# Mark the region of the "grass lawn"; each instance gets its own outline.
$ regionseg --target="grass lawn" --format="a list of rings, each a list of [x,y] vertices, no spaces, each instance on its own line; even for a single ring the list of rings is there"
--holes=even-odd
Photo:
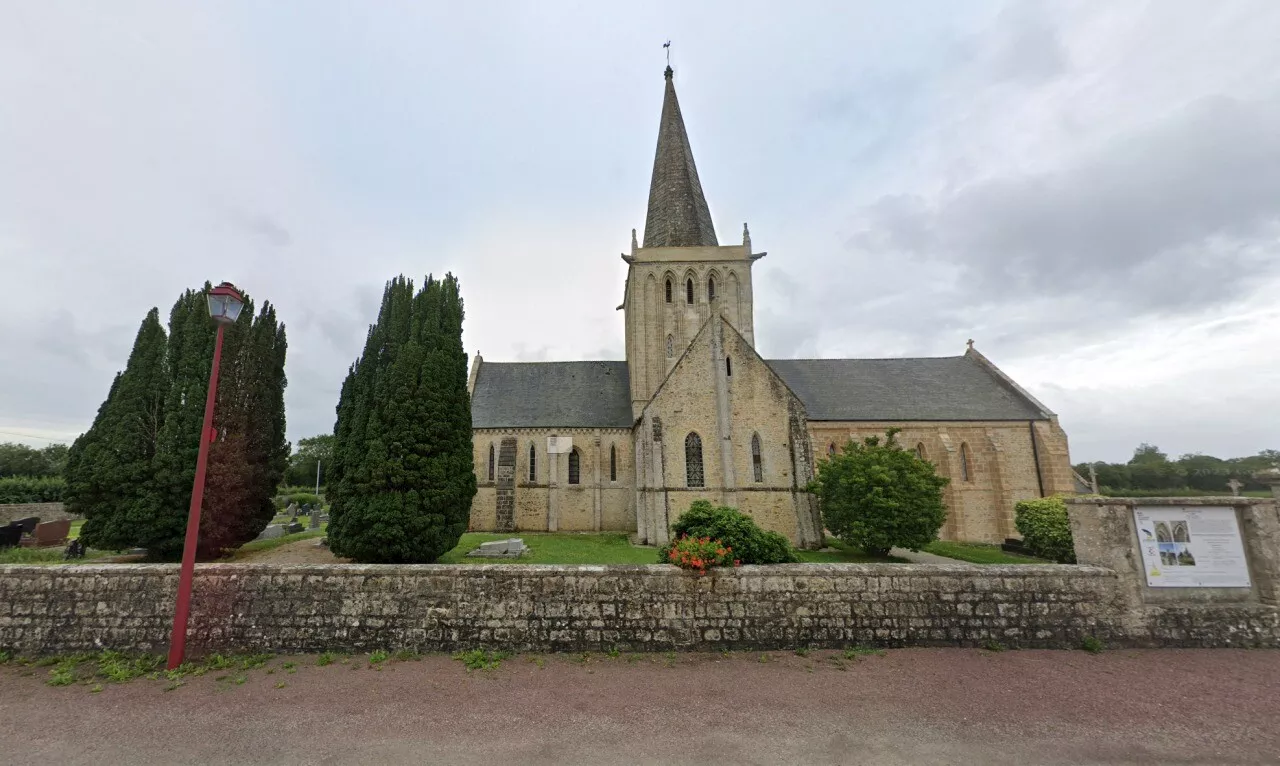
[[[936,541],[923,548],[925,552],[978,564],[1047,564],[1055,562],[1044,559],[1013,554],[1004,551],[997,545],[992,544],[946,541]]]
[[[45,548],[10,548],[0,551],[0,565],[7,564],[36,565],[63,564],[65,546],[54,546]],[[93,559],[99,559],[119,555],[113,552],[89,549],[84,558],[65,563],[94,563]]]
[[[653,547],[633,546],[625,533],[521,533],[465,533],[456,547],[442,556],[437,563],[450,564],[657,564],[657,549]],[[531,551],[518,559],[466,557],[465,554],[483,542],[513,538],[522,538]]]
[[[870,556],[860,549],[846,544],[834,538],[826,538],[826,547],[837,549],[833,551],[822,551],[796,550],[797,556],[802,563],[905,563],[906,560],[895,556],[879,557]]]

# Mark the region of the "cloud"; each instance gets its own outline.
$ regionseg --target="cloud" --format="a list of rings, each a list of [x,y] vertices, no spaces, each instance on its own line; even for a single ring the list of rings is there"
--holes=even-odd
[[[874,356],[959,354],[967,337],[1061,414],[1080,459],[1125,456],[1139,440],[1159,438],[1171,453],[1206,449],[1238,454],[1269,446],[1280,416],[1261,404],[1275,389],[1274,339],[1258,306],[1276,293],[1280,51],[1273,42],[1280,6],[1271,2],[1074,4],[1050,2],[939,3],[931,13],[879,3],[825,3],[765,11],[747,6],[540,7],[503,18],[473,6],[371,5],[355,15],[333,0],[316,0],[304,18],[269,5],[231,1],[214,11],[198,5],[153,2],[76,9],[45,3],[16,6],[0,30],[0,270],[12,288],[0,324],[0,429],[74,435],[89,423],[150,305],[166,311],[182,289],[227,278],[274,305],[289,331],[287,414],[292,440],[330,428],[342,376],[360,352],[387,278],[455,272],[466,302],[465,347],[492,360],[622,358],[622,261],[631,226],[642,227],[668,38],[695,157],[722,239],[734,239],[743,219],[770,257],[754,266],[756,337],[765,356]]]

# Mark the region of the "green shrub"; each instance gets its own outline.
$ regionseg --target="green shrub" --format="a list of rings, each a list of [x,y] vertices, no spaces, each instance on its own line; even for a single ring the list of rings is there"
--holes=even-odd
[[[776,532],[762,530],[752,518],[732,507],[714,506],[708,501],[698,500],[692,503],[689,509],[678,518],[673,526],[673,541],[659,551],[659,563],[670,563],[670,555],[674,544],[682,537],[717,539],[733,551],[733,559],[743,564],[764,564],[793,563],[798,560],[787,538]]]
[[[877,436],[868,437],[860,444],[850,441],[842,451],[820,462],[818,474],[809,487],[819,498],[824,526],[844,543],[860,548],[870,556],[886,556],[894,546],[916,551],[937,540],[937,535],[946,518],[946,509],[942,500],[942,490],[949,480],[937,475],[932,465],[896,444],[897,429],[889,429],[883,440]]]
[[[12,504],[63,502],[64,498],[65,480],[60,476],[33,477],[29,476],[0,477],[0,503]]]
[[[1075,551],[1065,503],[1060,496],[1019,501],[1015,507],[1015,526],[1023,538],[1023,544],[1037,556],[1062,563],[1076,563]]]

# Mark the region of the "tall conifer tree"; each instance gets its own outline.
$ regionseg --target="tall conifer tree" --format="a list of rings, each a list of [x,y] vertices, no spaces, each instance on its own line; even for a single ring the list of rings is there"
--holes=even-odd
[[[124,549],[134,544],[132,517],[136,508],[153,491],[152,466],[163,421],[163,403],[167,386],[166,337],[158,317],[158,311],[153,308],[142,321],[124,371],[118,374],[90,429],[75,441],[69,453],[66,472],[68,509],[87,517],[80,536],[89,546],[110,550]]]
[[[328,532],[330,548],[337,554],[365,562],[429,563],[455,546],[466,527],[476,486],[472,469],[470,403],[466,388],[467,358],[462,345],[463,304],[456,279],[450,274],[441,281],[430,277],[415,295],[412,283],[401,275],[387,284],[376,325],[371,326],[363,354],[350,369],[339,399],[334,468],[330,475],[331,516]]]
[[[152,559],[174,559],[181,556],[200,441],[216,328],[208,314],[205,289],[184,291],[171,310],[167,342],[155,308],[148,314],[126,371],[118,376],[92,427],[76,443],[68,460],[68,478],[74,488],[72,506],[86,513],[85,540],[92,547],[115,549],[136,546],[146,548]],[[199,558],[211,558],[254,538],[272,517],[271,499],[287,465],[284,402],[286,337],[270,303],[255,317],[249,298],[237,322],[225,328],[218,393],[202,513]]]

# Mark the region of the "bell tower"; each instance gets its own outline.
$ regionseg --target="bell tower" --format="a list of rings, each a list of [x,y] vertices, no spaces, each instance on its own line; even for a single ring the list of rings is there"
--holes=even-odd
[[[719,314],[754,346],[754,333],[751,265],[766,253],[752,253],[749,231],[744,223],[742,245],[719,245],[709,209],[696,168],[674,85],[674,72],[668,65],[664,73],[665,85],[643,242],[638,241],[633,229],[631,253],[621,255],[629,266],[624,298],[627,361],[629,369],[633,417],[642,410],[701,327],[714,314]]]

